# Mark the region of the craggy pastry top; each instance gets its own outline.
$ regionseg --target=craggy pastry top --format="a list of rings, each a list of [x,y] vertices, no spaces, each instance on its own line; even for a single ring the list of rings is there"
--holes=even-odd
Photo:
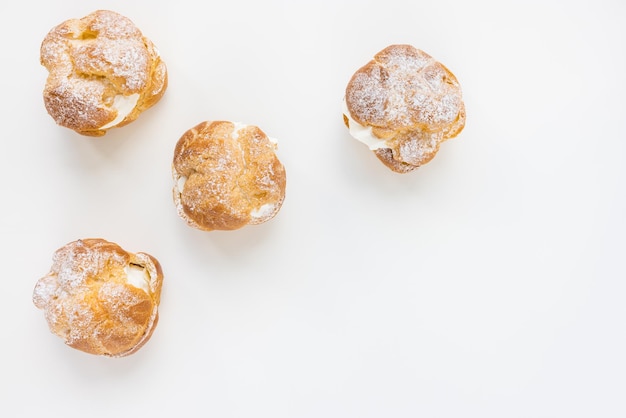
[[[465,122],[465,110],[459,83],[453,74],[443,65],[424,52],[409,45],[392,45],[377,53],[374,58],[354,74],[346,87],[344,121],[352,129],[356,123],[361,128],[366,128],[373,141],[380,143],[370,147],[386,165],[396,165],[398,170],[409,171],[429,161],[433,158],[442,142],[457,135],[463,129]]]
[[[81,19],[70,19],[53,28],[43,40],[40,51],[41,63],[49,72],[44,91],[44,102],[47,110],[57,123],[84,135],[101,136],[112,126],[122,126],[136,119],[141,112],[155,104],[163,95],[167,86],[167,69],[155,47],[128,18],[111,11],[99,10]]]
[[[275,154],[276,144],[257,126],[237,124],[226,121],[216,122],[203,122],[186,132],[179,140],[175,148],[172,168],[174,181],[173,196],[179,214],[190,226],[203,230],[230,230],[237,229],[249,224],[259,224],[267,221],[275,216],[281,207],[285,196],[286,180],[285,169]]]
[[[101,239],[85,239],[69,243],[55,252],[50,272],[38,281],[33,292],[33,301],[36,307],[43,310],[50,329],[55,334],[64,339],[66,344],[87,353],[117,357],[132,354],[150,338],[158,320],[158,311],[163,275],[160,265],[156,259],[144,253],[131,254],[115,244]]]

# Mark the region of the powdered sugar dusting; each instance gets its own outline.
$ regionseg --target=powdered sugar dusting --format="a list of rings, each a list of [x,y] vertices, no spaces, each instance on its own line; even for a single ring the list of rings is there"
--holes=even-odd
[[[414,133],[407,137],[403,138],[399,141],[397,160],[409,164],[416,166],[420,166],[431,159],[437,151],[441,140],[442,134],[439,132],[427,132],[423,133]]]
[[[56,280],[56,274],[51,274],[44,277],[37,282],[33,294],[33,301],[36,307],[40,309],[44,309],[51,299],[57,298],[57,291],[59,290],[59,286]]]
[[[79,80],[72,78],[63,78],[49,88],[48,93],[45,97],[45,104],[49,113],[53,115],[58,123],[64,126],[81,126],[88,129],[97,129],[100,125],[99,121],[108,117],[108,110],[101,103],[99,99],[104,95],[104,86],[100,83],[94,80]]]
[[[98,297],[102,302],[103,307],[109,315],[109,317],[120,325],[120,328],[124,329],[124,333],[130,335],[134,335],[138,333],[140,329],[144,324],[138,324],[131,312],[131,309],[143,300],[138,297],[136,293],[131,292],[128,287],[118,283],[110,282],[106,282],[99,288]]]
[[[102,250],[103,246],[97,246],[93,247],[85,245],[84,240],[78,240],[74,244],[63,247],[54,254],[53,261],[52,271],[57,273],[57,281],[61,289],[66,292],[72,292],[77,288],[86,284],[88,280],[97,278],[98,274],[104,270],[107,265],[114,264],[124,265],[127,258],[124,254],[117,251]]]
[[[353,118],[363,125],[383,126],[396,128],[420,125],[438,126],[441,124],[452,123],[456,118],[460,110],[461,94],[457,80],[441,64],[424,52],[408,46],[397,46],[388,48],[377,55],[375,59],[357,72],[348,85],[346,92],[349,109]]]
[[[350,99],[352,109],[350,113],[353,115],[358,114],[360,120],[367,121],[367,123],[374,125],[379,125],[384,123],[386,115],[385,111],[386,99],[386,92],[385,85],[381,76],[382,69],[378,67],[374,67],[370,73],[357,73],[351,80],[348,91],[348,96]]]

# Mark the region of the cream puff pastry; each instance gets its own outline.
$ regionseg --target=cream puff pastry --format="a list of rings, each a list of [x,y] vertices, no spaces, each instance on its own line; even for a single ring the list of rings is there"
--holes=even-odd
[[[145,110],[157,103],[167,88],[167,69],[156,48],[128,18],[112,11],[98,10],[81,19],[70,19],[53,28],[43,40],[40,50],[41,63],[49,72],[43,94],[45,107],[57,124],[71,129],[83,135],[102,136],[111,128],[123,126],[133,121]]]
[[[173,198],[179,215],[188,225],[201,230],[231,230],[268,221],[276,215],[281,207],[285,196],[286,174],[284,167],[275,154],[276,142],[268,137],[262,130],[255,126],[222,121],[203,122],[185,132],[176,144],[172,167],[173,181]]]
[[[424,52],[409,45],[391,45],[376,54],[374,59],[361,68],[352,76],[345,90],[343,116],[352,136],[367,145],[385,165],[395,172],[404,173],[412,171],[431,160],[438,151],[442,142],[459,134],[465,125],[465,110],[460,86],[454,75],[443,65]]]
[[[87,353],[112,357],[122,357],[134,353],[150,339],[158,321],[158,312],[163,276],[160,264],[154,257],[144,253],[129,253],[116,244],[100,239],[85,239],[72,242],[55,251],[51,271],[38,281],[33,292],[33,301],[36,307],[43,310],[51,332],[62,338],[67,345]]]

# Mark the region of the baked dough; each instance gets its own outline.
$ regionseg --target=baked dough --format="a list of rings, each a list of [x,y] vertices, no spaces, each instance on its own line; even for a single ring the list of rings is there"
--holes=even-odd
[[[424,52],[409,45],[391,45],[376,54],[374,59],[361,68],[353,75],[346,88],[344,102],[344,122],[353,136],[367,145],[385,165],[395,172],[404,173],[412,171],[431,160],[438,151],[442,142],[459,134],[464,127],[466,115],[460,86],[454,75],[443,65]]]
[[[49,273],[38,281],[33,291],[33,301],[36,307],[43,310],[51,332],[59,336],[71,347],[91,354],[118,357],[126,356],[135,352],[149,340],[157,323],[163,275],[160,265],[154,257],[144,253],[129,253],[116,244],[102,239],[85,239],[72,242],[58,249],[53,256],[53,264]]]
[[[269,220],[275,216],[281,207],[285,196],[286,180],[285,169],[275,154],[276,142],[270,139],[262,130],[255,126],[238,124],[226,121],[203,122],[186,132],[179,140],[175,148],[172,169],[174,182],[173,197],[179,216],[191,226],[201,230],[233,230],[248,225],[260,224]]]
[[[43,95],[46,109],[58,124],[87,136],[103,136],[109,128],[123,126],[133,121],[144,111],[159,101],[167,88],[167,69],[155,47],[128,18],[112,11],[98,10],[81,19],[70,19],[53,28],[42,42],[40,53],[41,63],[49,72]]]

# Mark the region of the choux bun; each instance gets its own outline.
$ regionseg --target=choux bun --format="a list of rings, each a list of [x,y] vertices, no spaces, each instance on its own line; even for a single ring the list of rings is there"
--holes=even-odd
[[[285,196],[286,174],[284,167],[275,154],[276,142],[270,139],[262,130],[255,126],[238,124],[226,121],[203,122],[185,132],[176,144],[172,167],[174,184],[173,197],[179,215],[188,225],[201,230],[235,230],[247,225],[254,225],[268,221],[276,215],[281,207]]]
[[[51,271],[38,281],[33,292],[33,301],[36,307],[43,310],[51,332],[62,338],[68,346],[90,354],[118,357],[127,356],[137,351],[150,339],[158,321],[158,310],[163,278],[161,266],[155,258],[145,253],[129,253],[116,244],[102,239],[85,239],[72,242],[55,251]]]
[[[442,142],[459,134],[465,125],[466,114],[459,83],[453,74],[443,65],[424,52],[409,45],[391,45],[376,54],[374,58],[353,75],[346,88],[344,102],[344,122],[350,130],[351,135],[367,145],[385,165],[395,172],[404,173],[412,171],[431,160],[438,151]]]
[[[128,18],[112,11],[98,10],[81,19],[70,19],[53,28],[42,42],[40,51],[41,63],[49,72],[43,94],[45,107],[56,123],[86,136],[103,136],[110,128],[123,126],[133,121],[144,111],[159,101],[167,87],[167,69],[155,47]]]

